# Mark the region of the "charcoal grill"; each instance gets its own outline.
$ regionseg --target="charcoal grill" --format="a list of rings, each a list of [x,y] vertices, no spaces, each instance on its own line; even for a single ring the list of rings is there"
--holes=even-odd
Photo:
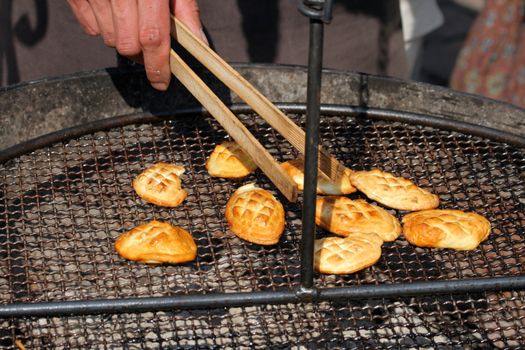
[[[28,93],[34,95],[33,113],[41,117],[61,103],[37,103],[40,97],[49,95],[50,87],[67,90],[70,99],[77,87],[97,86],[102,93],[92,98],[100,104],[85,104],[88,112],[111,118],[85,123],[13,146],[0,153],[0,348],[15,349],[19,343],[31,348],[306,348],[312,347],[485,349],[522,347],[525,342],[525,299],[524,286],[525,214],[524,207],[525,139],[518,135],[484,127],[498,120],[497,113],[519,121],[524,111],[500,103],[429,86],[343,72],[324,72],[319,137],[322,145],[352,169],[380,168],[410,179],[440,196],[443,207],[477,212],[487,217],[494,227],[490,238],[471,253],[413,247],[402,238],[384,245],[381,259],[372,268],[347,276],[313,274],[303,234],[302,202],[308,201],[307,194],[296,204],[287,202],[260,171],[241,181],[210,178],[203,166],[209,154],[227,135],[209,115],[180,93],[171,99],[147,89],[142,72],[99,72],[8,89],[0,94],[1,103]],[[286,208],[286,228],[280,243],[269,248],[250,244],[229,233],[223,213],[227,199],[239,185],[253,181],[277,195]],[[196,261],[182,265],[146,266],[121,259],[114,251],[113,242],[120,233],[153,218],[173,222],[191,232],[199,248]],[[190,195],[181,207],[170,209],[145,204],[134,194],[130,181],[145,167],[160,160],[181,163],[188,168],[183,180]],[[269,77],[275,75],[304,87],[306,74],[301,68],[240,66],[240,70],[274,100],[289,100],[278,105],[306,130],[306,117],[317,110],[283,94],[288,86],[270,86]],[[231,99],[232,110],[280,162],[297,156],[293,148],[251,110]],[[17,106],[0,103],[4,115],[16,114]],[[79,89],[77,100],[91,98]],[[397,99],[395,93],[406,91],[406,99]],[[400,219],[405,212],[390,211]],[[435,112],[437,95],[437,107],[452,110]],[[328,234],[317,228],[318,238]]]

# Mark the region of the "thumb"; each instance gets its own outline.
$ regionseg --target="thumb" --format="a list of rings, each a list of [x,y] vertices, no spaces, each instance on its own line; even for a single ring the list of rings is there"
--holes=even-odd
[[[203,31],[201,22],[200,17],[200,11],[196,0],[170,0],[171,9],[172,13],[183,23],[189,28],[191,32],[208,45],[210,45]]]

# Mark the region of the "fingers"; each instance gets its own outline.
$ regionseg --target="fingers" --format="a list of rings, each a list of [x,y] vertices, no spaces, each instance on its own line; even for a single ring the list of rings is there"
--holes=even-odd
[[[171,75],[169,64],[170,36],[170,12],[168,0],[68,0],[70,7],[87,34],[92,35],[102,34],[106,46],[115,47],[120,54],[136,61],[143,61],[147,76],[154,88],[160,90],[167,90]],[[177,13],[182,16],[181,20],[185,22],[199,37],[204,37],[202,33],[196,1],[192,0],[179,0]]]
[[[99,28],[92,9],[87,0],[67,0],[75,16],[83,28],[86,34],[93,36],[100,34],[100,30]]]
[[[101,34],[106,45],[111,47],[115,47],[115,32],[113,22],[111,5],[109,1],[105,0],[88,0],[89,4],[92,9]]]
[[[138,34],[138,9],[136,0],[111,0],[112,18],[115,31],[115,46],[118,52],[122,55],[131,58],[140,55],[141,51]]]
[[[142,49],[146,73],[149,80],[154,88],[160,90],[166,90],[170,80],[171,74],[169,66],[170,32],[169,3],[165,0],[138,0],[139,26],[138,39]]]
[[[209,45],[208,41],[204,33],[200,19],[200,11],[198,5],[197,0],[170,0],[171,6],[174,15],[182,22],[199,38],[208,45]]]

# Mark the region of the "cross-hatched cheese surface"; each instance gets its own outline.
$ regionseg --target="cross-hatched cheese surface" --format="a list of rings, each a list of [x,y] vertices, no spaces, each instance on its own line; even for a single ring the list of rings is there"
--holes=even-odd
[[[252,184],[248,184],[239,188],[231,197],[226,206],[225,216],[232,232],[241,238],[250,242],[263,245],[268,245],[277,244],[284,229],[284,209],[282,205],[269,191],[259,188]]]
[[[161,206],[172,207],[179,206],[187,196],[187,192],[182,187],[180,177],[184,172],[184,167],[172,164],[160,162],[146,169],[133,180],[133,187],[138,195],[147,202]]]
[[[190,233],[179,227],[173,226],[167,223],[154,220],[150,222],[140,225],[128,232],[120,236],[115,243],[115,248],[119,254],[125,259],[152,264],[167,263],[181,263],[191,261],[195,259],[197,251],[197,247]]]
[[[439,204],[439,197],[422,188],[419,187],[409,180],[402,177],[397,177],[389,173],[376,169],[369,171],[356,171],[351,174],[351,178],[352,184],[369,198],[391,208],[412,211],[430,209],[436,208]]]
[[[258,168],[257,166],[250,156],[243,151],[238,144],[232,141],[226,141],[221,144],[217,145],[214,150],[210,155],[206,163],[206,168],[211,176],[226,178],[241,178],[246,176]]]
[[[478,245],[488,237],[491,229],[490,222],[482,216],[476,213],[469,213],[458,210],[442,209],[443,210],[436,209],[432,210],[427,210],[411,213],[403,217],[403,233],[406,239],[414,245],[422,247],[449,248],[457,250],[472,250],[478,247]]]
[[[354,233],[346,237],[329,237],[316,240],[314,247],[314,266],[316,270],[322,273],[333,274],[350,274],[361,270],[374,264],[381,257],[381,248],[383,241],[380,237],[372,233]]]
[[[375,233],[385,241],[393,241],[401,234],[401,227],[398,220],[384,209],[369,203],[361,199],[354,200],[341,196],[326,196],[324,197],[318,197],[316,203],[316,224],[333,233],[343,236],[347,236],[353,233]]]

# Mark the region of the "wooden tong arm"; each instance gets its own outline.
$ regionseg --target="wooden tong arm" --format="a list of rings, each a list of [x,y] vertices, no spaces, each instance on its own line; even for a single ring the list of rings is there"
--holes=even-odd
[[[186,26],[172,15],[171,35],[187,50],[230,89],[249,105],[278,132],[295,148],[304,156],[305,150],[305,132],[289,118],[254,87],[218,55],[200,40],[193,35]],[[320,147],[319,150],[319,170],[330,179],[335,182],[343,175],[344,167],[339,162],[326,151]]]
[[[208,111],[221,125],[227,132],[254,161],[278,188],[289,201],[294,202],[297,200],[297,186],[293,180],[283,169],[280,165],[257,140],[250,132],[211,90],[175,52],[176,51],[170,50],[170,67],[173,74]]]

